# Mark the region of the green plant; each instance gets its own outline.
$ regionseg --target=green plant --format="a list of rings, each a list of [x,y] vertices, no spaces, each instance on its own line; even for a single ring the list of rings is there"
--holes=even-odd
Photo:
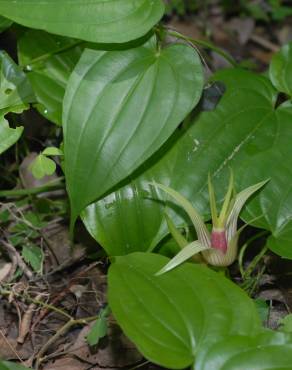
[[[64,151],[50,147],[42,151],[31,168],[37,178],[55,171],[56,165],[48,156],[64,155],[63,167],[71,209],[71,233],[73,237],[76,219],[80,216],[88,230],[112,259],[109,275],[109,303],[114,316],[125,332],[147,358],[163,366],[176,369],[192,366],[197,369],[240,369],[291,368],[291,334],[265,330],[261,325],[254,303],[237,285],[205,266],[186,263],[161,276],[155,276],[170,260],[156,252],[170,232],[182,248],[195,239],[203,239],[207,234],[204,222],[213,219],[213,226],[226,229],[228,217],[232,214],[232,236],[237,236],[237,219],[267,231],[267,247],[283,257],[292,259],[291,167],[286,159],[291,157],[292,120],[291,91],[291,45],[286,46],[273,58],[268,77],[237,68],[231,68],[214,74],[204,88],[203,66],[196,46],[209,47],[226,57],[225,53],[208,43],[196,41],[158,24],[164,13],[163,1],[157,0],[85,0],[81,3],[73,0],[65,0],[60,7],[60,0],[0,0],[0,14],[8,19],[7,24],[18,23],[18,65],[5,53],[1,52],[0,101],[0,154],[17,142],[23,131],[15,116],[31,105],[52,122],[63,129]],[[107,310],[98,319],[87,341],[95,345],[105,333]],[[41,270],[43,256],[31,246],[24,251],[27,260],[36,271]],[[225,85],[226,91],[212,109],[204,110],[209,105],[208,96],[216,89],[215,81]],[[49,188],[1,191],[1,196],[33,195]],[[227,183],[230,166],[234,170],[235,187],[240,192],[232,205],[233,181]],[[168,44],[166,34],[174,35],[179,41]],[[190,217],[166,193],[183,205]],[[194,220],[198,235],[194,235],[190,218]],[[206,181],[209,173],[217,193],[215,199],[212,182]],[[81,322],[72,319],[64,329]],[[185,198],[196,208],[190,210]],[[220,205],[223,211],[218,215],[216,210]],[[188,230],[183,235],[179,229]],[[227,56],[228,62],[236,63]]]

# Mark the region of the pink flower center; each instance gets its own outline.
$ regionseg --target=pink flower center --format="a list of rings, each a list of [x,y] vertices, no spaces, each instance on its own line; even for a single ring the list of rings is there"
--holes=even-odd
[[[226,234],[224,229],[213,229],[211,235],[211,247],[223,251],[221,252],[226,253],[227,249],[227,243]]]

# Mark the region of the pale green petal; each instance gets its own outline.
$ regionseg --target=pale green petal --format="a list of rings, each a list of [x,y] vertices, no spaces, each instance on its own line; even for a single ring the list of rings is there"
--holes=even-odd
[[[225,222],[227,217],[230,204],[232,199],[232,195],[234,186],[234,179],[232,169],[230,173],[230,178],[228,188],[224,201],[222,208],[220,213],[218,223],[219,221],[219,227],[223,227],[225,226]]]
[[[189,244],[184,248],[174,257],[159,271],[154,275],[160,275],[171,270],[184,262],[196,254],[206,250],[210,248],[203,245],[199,242],[198,241],[194,241]]]
[[[251,196],[257,191],[265,185],[269,180],[268,178],[267,180],[260,182],[245,189],[238,194],[237,195],[235,199],[233,207],[227,221],[227,238],[228,242],[232,239],[236,232],[237,228],[237,223],[239,215],[244,205],[250,197]]]
[[[218,223],[218,214],[216,204],[216,199],[214,189],[211,181],[211,177],[209,173],[208,175],[208,183],[209,199],[211,214],[213,227],[217,227],[216,228],[220,226]]]
[[[164,185],[156,183],[151,183],[151,185],[155,186],[162,190],[168,194],[173,198],[175,199],[177,203],[181,205],[189,216],[194,226],[197,233],[198,239],[200,243],[208,247],[210,246],[210,236],[209,232],[204,223],[204,222],[199,214],[191,204],[188,200],[179,193],[173,189],[170,188]]]
[[[183,249],[188,243],[188,242],[176,227],[175,225],[167,213],[165,213],[166,223],[167,221],[168,228],[172,236],[181,249]]]

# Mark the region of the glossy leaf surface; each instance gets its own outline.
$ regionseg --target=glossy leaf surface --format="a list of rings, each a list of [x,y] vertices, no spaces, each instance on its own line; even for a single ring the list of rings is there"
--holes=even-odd
[[[269,148],[277,131],[277,126],[274,119],[274,103],[277,97],[274,90],[266,78],[241,70],[229,70],[216,76],[227,85],[227,91],[214,111],[201,113],[186,130],[178,131],[175,137],[153,158],[145,166],[145,171],[142,175],[136,174],[127,185],[100,201],[88,207],[83,219],[91,234],[97,239],[110,255],[126,254],[130,251],[139,250],[153,249],[159,240],[168,232],[163,214],[163,200],[165,196],[162,191],[155,195],[148,183],[154,181],[168,186],[178,191],[192,203],[199,213],[209,217],[209,207],[207,178],[210,171],[219,202],[223,200],[227,188],[229,176],[229,166],[235,171],[235,180],[238,180],[237,171],[244,161]],[[167,207],[167,212],[178,226],[186,225],[190,219],[168,198]],[[238,192],[250,185],[270,177],[270,173],[266,172],[256,179],[251,178],[247,183],[241,184],[235,188]],[[147,225],[147,237],[141,225]],[[260,163],[254,162],[255,170]],[[158,196],[159,201],[152,199]],[[267,186],[273,186],[271,181]],[[139,244],[138,239],[144,241]],[[268,170],[272,169],[270,164]]]
[[[292,170],[289,161],[286,159],[292,157],[292,149],[291,145],[292,139],[292,106],[279,106],[273,117],[274,124],[277,129],[269,148],[265,152],[260,152],[255,156],[243,164],[239,175],[243,184],[262,178],[265,176],[270,176],[270,182],[265,188],[249,205],[243,215],[245,219],[249,220],[260,217],[256,224],[271,231],[272,235],[268,241],[268,246],[276,253],[283,257],[292,259],[292,185],[291,181],[292,175]]]
[[[0,32],[3,32],[4,31],[11,26],[13,22],[10,20],[4,17],[0,16]]]
[[[138,38],[145,34],[159,21],[163,14],[164,10],[164,6],[162,0],[86,0],[79,1],[73,0],[39,0],[0,0],[0,14],[18,23],[31,28],[41,29],[49,32],[65,36],[72,37],[94,42],[107,43],[113,43],[124,42]]]
[[[10,57],[6,52],[0,50],[0,112],[5,113],[13,110],[17,107],[34,101],[35,99],[34,95],[29,82],[25,74],[21,69]]]
[[[53,122],[60,125],[62,124],[62,105],[66,87],[70,75],[82,53],[83,48],[74,40],[57,36],[40,31],[29,30],[21,37],[18,43],[18,56],[20,64],[28,71],[27,75],[36,96],[37,102],[36,107],[43,116]]]
[[[289,43],[281,48],[281,50],[273,56],[270,66],[269,73],[270,78],[274,86],[280,91],[292,96],[292,43]]]
[[[203,80],[201,62],[195,50],[188,46],[180,44],[173,45],[158,52],[151,42],[142,47],[124,51],[103,51],[85,50],[71,77],[65,94],[63,119],[65,151],[65,171],[72,212],[72,223],[86,206],[103,195],[119,182],[127,177],[155,152],[159,149],[185,117],[197,103],[202,92]]]
[[[240,336],[234,336],[220,342],[209,349],[205,359],[196,364],[196,370],[208,370],[212,369],[221,370],[239,370],[243,369],[254,370],[292,370],[292,336],[282,333],[277,333],[269,331],[266,331],[254,337]]]
[[[158,276],[153,275],[169,261],[166,257],[147,253],[136,253],[117,258],[110,268],[109,275],[109,303],[115,317],[125,333],[136,345],[143,355],[151,361],[170,369],[178,369],[187,367],[194,362],[195,355],[228,335],[249,335],[257,332],[259,328],[259,319],[254,304],[243,291],[222,276],[201,265],[185,264],[164,275]]]

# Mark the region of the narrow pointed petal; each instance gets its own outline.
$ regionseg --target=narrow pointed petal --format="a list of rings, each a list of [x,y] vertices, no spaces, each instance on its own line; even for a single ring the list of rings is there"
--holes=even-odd
[[[216,204],[216,199],[214,189],[211,181],[211,177],[209,173],[208,175],[208,184],[209,198],[211,214],[212,219],[212,223],[214,227],[219,227],[218,222],[218,216]]]
[[[159,271],[155,274],[156,276],[161,275],[171,270],[184,262],[196,254],[206,250],[210,248],[203,245],[197,241],[195,241],[189,244],[184,248],[174,257]]]
[[[227,238],[228,242],[232,239],[236,232],[237,228],[237,224],[239,215],[244,205],[247,201],[252,195],[266,184],[269,180],[269,179],[266,180],[258,183],[247,188],[242,191],[236,196],[234,204],[227,221]]]
[[[205,225],[204,222],[199,214],[187,199],[180,194],[176,191],[164,185],[156,183],[151,183],[151,185],[155,186],[162,190],[175,199],[177,203],[181,205],[189,216],[196,230],[199,242],[206,246],[210,247],[210,234]]]
[[[165,213],[166,223],[167,221],[168,228],[173,238],[182,250],[188,243],[188,242],[177,228],[167,213]]]
[[[227,217],[230,203],[231,202],[234,185],[234,179],[232,169],[230,173],[230,178],[228,188],[224,201],[219,217],[219,227],[224,227],[225,225],[224,226]]]

